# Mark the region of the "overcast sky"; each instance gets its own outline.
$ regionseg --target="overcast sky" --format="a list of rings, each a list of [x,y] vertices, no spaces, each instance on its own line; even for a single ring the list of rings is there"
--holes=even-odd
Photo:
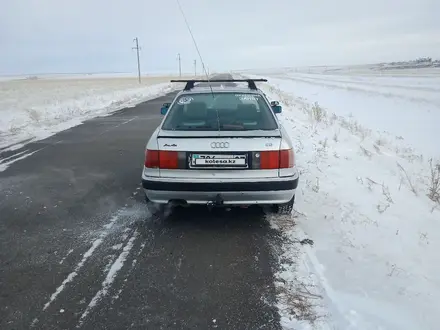
[[[218,0],[180,0],[205,62],[213,70],[291,66],[356,64],[409,59],[424,56],[440,58],[440,0],[434,0]],[[46,73],[51,72],[83,72],[136,71],[136,56],[132,49],[134,37],[139,37],[141,48],[141,64],[143,72],[177,71],[178,65],[175,54],[181,53],[183,70],[191,72],[194,58],[198,58],[191,38],[175,0],[2,0],[0,14],[0,74]]]

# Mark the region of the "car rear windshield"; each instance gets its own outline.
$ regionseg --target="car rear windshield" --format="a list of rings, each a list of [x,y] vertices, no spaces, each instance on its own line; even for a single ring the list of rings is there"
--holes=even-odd
[[[213,131],[217,130],[226,131],[263,130],[273,130],[278,128],[276,120],[270,108],[262,95],[249,93],[242,93],[222,92],[220,93],[207,93],[185,94],[179,97],[169,110],[169,113],[163,124],[162,129],[167,130],[192,131]]]

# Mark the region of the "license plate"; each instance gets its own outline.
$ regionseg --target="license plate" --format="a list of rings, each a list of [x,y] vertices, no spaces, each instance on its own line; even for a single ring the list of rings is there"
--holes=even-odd
[[[191,166],[194,167],[247,167],[247,155],[228,155],[214,154],[216,155],[210,154],[193,154],[191,158]]]

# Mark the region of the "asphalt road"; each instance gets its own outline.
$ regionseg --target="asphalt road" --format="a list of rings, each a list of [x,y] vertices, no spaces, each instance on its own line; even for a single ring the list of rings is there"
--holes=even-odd
[[[275,297],[273,282],[274,257],[271,246],[277,242],[277,233],[270,228],[261,209],[208,211],[205,207],[176,210],[166,219],[158,219],[149,213],[144,202],[140,184],[145,145],[150,135],[160,122],[160,105],[175,96],[171,94],[130,108],[124,109],[108,117],[98,118],[13,152],[0,152],[0,158],[19,157],[24,150],[32,155],[13,164],[0,175],[0,329],[270,329],[279,329],[279,316],[273,304]]]

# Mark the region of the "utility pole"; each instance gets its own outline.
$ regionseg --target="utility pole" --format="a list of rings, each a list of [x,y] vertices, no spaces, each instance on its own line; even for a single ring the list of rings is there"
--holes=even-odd
[[[138,75],[139,85],[141,82],[141,77],[140,62],[140,58],[139,53],[140,49],[139,46],[138,39],[136,36],[136,38],[132,40],[136,43],[136,47],[131,48],[134,49],[136,49],[137,53],[137,59],[138,71]]]
[[[195,76],[197,76],[197,64],[195,63],[197,63],[195,59],[194,62],[194,71],[195,69],[194,73],[195,71]]]
[[[181,57],[179,52],[177,55],[179,63],[179,76],[180,78],[182,74],[181,73]]]

